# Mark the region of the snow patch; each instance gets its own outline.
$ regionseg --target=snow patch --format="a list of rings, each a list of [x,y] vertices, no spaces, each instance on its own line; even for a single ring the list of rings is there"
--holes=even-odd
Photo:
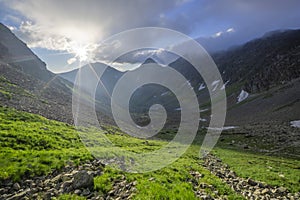
[[[231,80],[229,80],[225,82],[221,88],[221,90],[224,90],[226,86],[230,81]]]
[[[204,89],[205,89],[205,84],[203,83],[202,82],[198,89],[198,91],[200,91]]]
[[[213,127],[209,127],[206,129],[213,130],[222,130],[220,131],[226,130],[238,128],[237,126],[228,126],[226,127],[219,128]]]
[[[211,86],[213,87],[212,91],[215,91],[217,88],[219,84],[220,80],[216,80],[212,82]]]
[[[175,109],[176,111],[180,111],[182,109],[180,107]]]
[[[162,92],[161,96],[164,96],[168,94],[169,92],[168,91],[163,93]]]
[[[300,128],[300,120],[294,120],[296,121],[291,121],[290,123],[292,127]]]
[[[248,98],[249,94],[249,93],[243,90],[242,90],[238,97],[236,98],[238,98],[238,102],[236,103],[239,103],[243,101],[247,98]]]
[[[208,121],[204,118],[199,118],[199,121],[206,122],[204,121]]]
[[[203,112],[210,110],[208,109],[204,109],[200,110],[200,113]]]

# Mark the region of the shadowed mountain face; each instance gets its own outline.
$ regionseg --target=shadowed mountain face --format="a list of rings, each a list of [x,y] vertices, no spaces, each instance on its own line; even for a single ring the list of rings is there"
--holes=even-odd
[[[227,80],[231,80],[231,82],[239,82],[243,83],[244,89],[252,93],[264,91],[272,87],[277,86],[296,78],[300,77],[300,54],[299,56],[300,48],[300,30],[282,31],[267,33],[261,38],[249,42],[244,45],[225,52],[213,55],[214,59],[223,75],[223,79]]]
[[[4,25],[0,24],[0,106],[6,106],[13,107],[17,109],[38,114],[51,119],[72,123],[73,119],[71,110],[72,102],[72,95],[71,88],[73,87],[71,83],[61,78],[47,70],[45,63],[40,60],[37,56]]]
[[[216,53],[212,55],[222,75],[226,88],[228,107],[227,124],[242,124],[267,120],[285,121],[296,119],[300,107],[299,103],[300,51],[300,31],[295,29],[290,31],[278,32],[267,34],[263,37],[249,42],[244,45],[233,48],[225,52]],[[72,123],[72,89],[78,69],[70,72],[63,73],[58,76],[48,71],[44,63],[22,42],[7,28],[0,24],[0,59],[1,63],[0,94],[1,105],[14,107],[18,109],[40,114],[49,118]],[[168,117],[175,121],[180,120],[180,110],[177,98],[169,89],[155,84],[147,84],[137,89],[130,100],[130,110],[135,121],[141,125],[149,123],[148,110],[154,104],[162,104],[168,112]],[[91,68],[93,73],[98,76],[105,69],[99,81],[96,93],[96,107],[110,122],[111,114],[111,95],[116,83],[127,72],[122,72],[101,63],[96,63],[82,67],[82,69]],[[179,58],[168,66],[180,72],[186,79],[188,84],[193,87],[199,101],[201,113],[202,123],[207,124],[210,119],[210,101],[207,88],[201,76],[186,60]],[[140,67],[156,62],[149,57]],[[83,85],[89,87],[88,76]],[[218,89],[223,88],[219,84]]]
[[[1,61],[8,64],[25,73],[33,76],[38,79],[42,81],[48,81],[53,78],[54,74],[48,71],[45,63],[38,58],[27,46],[27,45],[20,40],[6,27],[0,23],[0,50],[1,56],[0,54]]]
[[[235,47],[227,51],[213,54],[212,56],[219,69],[226,87],[228,106],[227,124],[242,124],[250,122],[259,122],[262,120],[269,120],[286,121],[294,119],[298,115],[300,94],[298,91],[299,86],[300,68],[300,30],[291,30],[287,31],[280,31],[268,33],[261,38],[249,42],[241,46]],[[158,103],[162,104],[171,115],[172,117],[177,116],[180,112],[178,101],[172,92],[161,86],[153,84],[148,84],[136,90],[131,99],[130,104],[131,111],[135,113],[142,113],[146,115],[151,105]],[[180,58],[168,65],[178,71],[186,78],[188,84],[192,86],[197,95],[200,105],[200,110],[207,110],[200,115],[207,123],[210,119],[210,101],[207,88],[201,76],[186,60]],[[104,93],[111,94],[115,84],[124,73],[107,66],[106,70],[101,78],[102,84],[99,83],[96,98],[100,101],[110,105],[110,97]],[[70,81],[74,81],[77,70],[60,74],[64,78]],[[91,64],[95,70],[99,67],[105,67],[102,63]],[[148,63],[156,63],[149,57],[140,67]],[[251,112],[252,109],[259,111]]]

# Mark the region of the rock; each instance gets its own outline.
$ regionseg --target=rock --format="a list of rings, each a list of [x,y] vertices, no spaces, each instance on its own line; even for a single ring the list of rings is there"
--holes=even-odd
[[[46,179],[43,183],[44,185],[48,185],[49,182],[50,184],[51,179]]]
[[[232,171],[231,170],[228,174],[228,177],[231,178],[235,178],[236,176],[236,174]]]
[[[84,170],[82,171],[80,171],[74,175],[74,177],[72,181],[72,185],[73,189],[88,188],[93,188],[94,186],[93,176],[86,171]]]
[[[261,194],[260,190],[256,189],[253,194],[256,195],[260,195]]]
[[[30,190],[29,188],[27,189],[22,192],[16,194],[11,197],[10,197],[5,200],[18,200],[23,198]]]
[[[19,184],[20,183],[15,183],[13,184],[13,188],[15,191],[19,191],[21,188]]]
[[[257,184],[257,182],[256,182],[250,178],[248,178],[247,183],[252,186],[256,186]]]
[[[62,192],[68,192],[72,191],[72,190],[71,186],[73,182],[71,181],[68,181],[64,182],[61,186]]]
[[[156,178],[152,177],[147,180],[151,181],[154,181],[155,179]]]
[[[0,188],[0,195],[3,194],[4,194],[9,191],[5,188]]]
[[[133,184],[131,185],[136,186],[137,185],[137,181],[135,181],[131,183]]]
[[[265,189],[263,189],[261,193],[264,195],[269,193],[269,191],[266,187]]]
[[[26,180],[23,182],[27,185],[32,185],[33,184],[33,180]]]
[[[51,200],[52,194],[50,192],[46,192],[43,196],[43,200]]]
[[[88,189],[84,189],[81,194],[81,195],[86,196],[88,196],[90,194],[90,190],[87,188]]]
[[[59,175],[55,176],[52,180],[51,178],[51,182],[55,183],[59,181],[60,181],[60,180],[62,176],[60,173]]]
[[[276,193],[284,193],[288,190],[287,189],[283,187],[280,187],[276,189]]]
[[[200,198],[204,200],[212,200],[213,198],[209,195],[201,195]]]
[[[81,190],[77,189],[74,191],[74,194],[78,195],[81,194]]]

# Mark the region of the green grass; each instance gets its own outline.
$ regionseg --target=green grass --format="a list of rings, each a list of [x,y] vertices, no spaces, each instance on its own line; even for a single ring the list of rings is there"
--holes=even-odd
[[[219,191],[219,195],[227,195],[229,199],[244,199],[233,191],[219,179],[201,166],[202,160],[198,158],[199,146],[197,145],[192,145],[182,157],[170,165],[157,171],[144,173],[130,173],[122,172],[110,167],[106,167],[104,175],[95,178],[95,188],[100,192],[104,193],[109,191],[112,187],[112,182],[119,179],[122,175],[126,177],[128,182],[136,181],[137,183],[136,187],[137,191],[133,199],[196,199],[193,191],[193,187],[189,180],[193,178],[190,174],[191,171],[197,171],[204,175],[199,181],[200,182],[211,185]],[[206,192],[213,196],[217,196],[214,192],[208,189]],[[139,148],[139,152],[144,152],[143,148]]]
[[[99,147],[98,144],[104,144],[105,139],[99,135],[96,129],[86,129],[82,128],[78,132],[74,127],[67,124],[46,119],[40,116],[18,111],[8,108],[0,107],[0,180],[10,178],[17,180],[25,176],[32,176],[46,174],[54,169],[58,169],[65,165],[69,160],[77,164],[93,158],[91,154],[82,143],[78,134],[80,133],[81,138],[89,146],[91,151],[98,152],[106,158],[114,158],[117,154],[120,148],[126,150],[129,155],[130,152],[139,153],[151,152],[158,149],[167,144],[166,140],[170,139],[175,132],[167,129],[163,135],[165,140],[144,140],[131,137],[120,132],[117,128],[108,126],[104,128],[105,136],[116,146],[107,148],[105,145]],[[171,164],[157,171],[145,173],[131,173],[120,171],[108,166],[105,167],[103,175],[94,178],[95,188],[99,193],[105,194],[112,189],[114,181],[119,179],[124,175],[129,182],[133,181],[137,182],[134,199],[196,199],[193,190],[193,186],[189,180],[193,178],[190,174],[191,171],[197,171],[204,175],[198,182],[209,184],[218,191],[220,196],[225,195],[230,199],[243,199],[240,195],[231,190],[229,186],[224,183],[218,178],[202,167],[202,161],[199,157],[199,150],[203,133],[201,130],[196,136],[196,140],[180,158]],[[250,177],[256,180],[262,181],[272,185],[278,185],[286,187],[292,191],[299,191],[299,161],[288,159],[284,159],[230,150],[223,148],[217,148],[215,151],[218,156],[242,177]],[[57,199],[85,199],[82,197],[67,194],[57,197]],[[206,192],[216,198],[216,194],[211,190],[206,188]],[[285,177],[279,177],[281,173]]]
[[[230,150],[226,149],[216,148],[215,150],[215,154],[222,159],[223,162],[228,164],[239,176],[246,178],[250,177],[255,180],[261,181],[274,186],[282,186],[288,189],[293,192],[300,192],[300,161],[292,159],[275,157],[261,155],[243,151]]]
[[[12,179],[17,180],[24,176],[34,176],[48,173],[53,169],[57,169],[62,167],[66,161],[70,160],[76,163],[93,158],[81,143],[76,131],[72,126],[62,123],[46,119],[40,116],[18,111],[8,108],[0,107],[0,179],[12,178]]]

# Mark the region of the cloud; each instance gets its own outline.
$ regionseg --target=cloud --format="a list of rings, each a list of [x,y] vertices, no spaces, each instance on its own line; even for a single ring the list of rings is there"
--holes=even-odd
[[[117,53],[116,48],[97,46],[104,39],[114,34],[133,28],[152,26],[164,27],[176,30],[196,38],[201,37],[198,41],[209,47],[211,51],[224,49],[232,45],[240,44],[254,38],[262,35],[269,30],[295,28],[300,27],[300,14],[299,10],[300,4],[300,0],[290,0],[286,1],[278,0],[253,0],[249,1],[239,0],[229,0],[225,1],[217,0],[202,1],[190,0],[163,0],[165,1],[133,0],[116,0],[112,1],[106,0],[91,0],[87,1],[71,0],[45,0],[41,1],[31,0],[0,0],[1,3],[13,11],[5,16],[5,24],[10,25],[6,22],[13,21],[13,26],[17,28],[13,30],[16,34],[32,48],[38,47],[52,50],[65,51],[75,55],[74,46],[85,46],[88,50],[90,55],[99,60],[107,60],[108,54]],[[144,36],[140,35],[130,39],[125,43],[128,45],[145,40]],[[14,25],[22,19],[22,23],[19,22],[19,28]],[[119,49],[126,44],[119,44]],[[158,38],[153,36],[154,41]]]
[[[77,59],[75,58],[71,58],[67,60],[67,63],[70,65],[77,61]]]

